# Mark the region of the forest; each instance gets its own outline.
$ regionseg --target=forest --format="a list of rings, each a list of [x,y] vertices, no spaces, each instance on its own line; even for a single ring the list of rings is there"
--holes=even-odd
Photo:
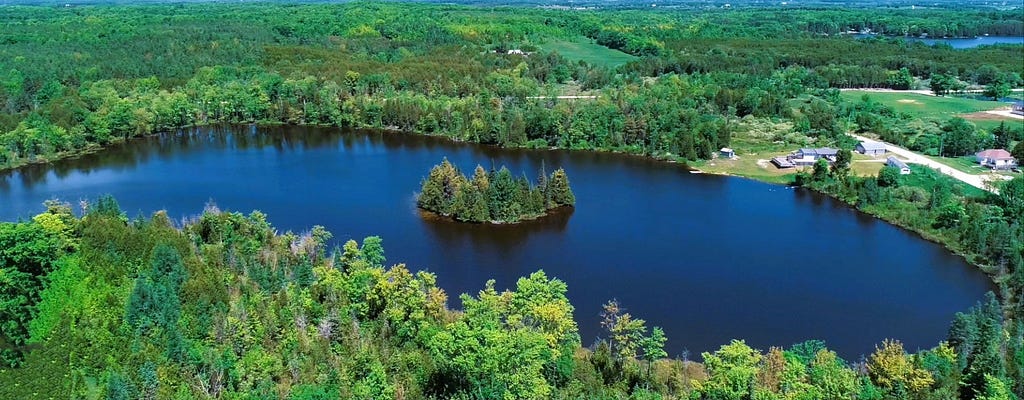
[[[1024,345],[1017,334],[1024,324],[1006,320],[994,294],[953,319],[947,340],[929,349],[909,354],[898,340],[884,341],[866,359],[845,361],[819,341],[799,343],[787,348],[755,349],[736,339],[702,355],[702,362],[666,358],[664,332],[612,300],[604,304],[600,322],[604,335],[595,345],[582,348],[566,284],[539,271],[519,279],[513,289],[499,292],[489,280],[477,294],[461,294],[462,310],[449,309],[449,295],[436,285],[437,277],[388,260],[381,237],[370,237],[328,249],[333,235],[318,225],[303,233],[277,233],[265,214],[228,212],[209,204],[203,214],[178,224],[162,213],[129,219],[111,196],[84,203],[76,214],[68,203],[47,202],[46,211],[24,222],[0,223],[0,269],[5,291],[0,292],[4,366],[0,371],[0,397],[9,398],[59,397],[121,399],[158,398],[423,399],[793,399],[1015,399],[1020,390]]]
[[[479,293],[461,295],[462,310],[451,309],[434,275],[387,262],[380,237],[328,249],[333,235],[318,226],[305,233],[276,233],[264,214],[223,212],[213,206],[192,221],[173,222],[164,214],[129,220],[112,198],[100,198],[76,211],[57,201],[29,221],[0,223],[0,352],[6,365],[0,372],[0,398],[250,398],[925,399],[1014,399],[1024,388],[1024,177],[1007,182],[997,195],[964,189],[926,168],[904,177],[888,168],[869,178],[851,173],[849,132],[866,133],[929,155],[962,155],[993,146],[1024,153],[1024,125],[982,125],[959,117],[925,118],[884,105],[869,96],[850,101],[839,89],[860,88],[923,89],[946,95],[977,88],[998,99],[1024,84],[1024,45],[994,45],[963,49],[912,42],[904,38],[1024,35],[1024,18],[1018,9],[973,8],[885,9],[875,8],[595,9],[583,10],[355,1],[343,4],[195,3],[130,5],[2,6],[0,38],[0,171],[75,156],[129,140],[215,123],[320,125],[384,129],[498,146],[605,151],[697,164],[741,139],[763,147],[835,146],[843,149],[841,160],[797,175],[795,184],[827,194],[951,248],[991,276],[998,292],[953,319],[947,341],[911,354],[897,341],[885,341],[864,360],[843,360],[818,341],[756,350],[737,339],[695,361],[666,358],[664,333],[610,300],[603,316],[604,340],[583,347],[564,283],[537,271],[502,293],[486,282]],[[520,219],[550,205],[574,203],[568,184],[554,197],[555,174],[540,173],[537,191],[505,169],[466,177],[453,168],[442,168],[443,184],[427,179],[421,189],[432,208],[466,221]],[[578,54],[553,50],[566,43],[583,43],[622,56],[623,63],[584,62]],[[484,197],[483,176],[503,194]],[[862,40],[846,33],[871,30],[882,35]],[[499,198],[511,192],[527,200],[503,203]],[[449,210],[462,192],[463,209]]]
[[[559,167],[548,176],[542,167],[534,186],[525,175],[516,179],[505,166],[489,172],[477,164],[472,177],[467,177],[445,158],[441,163],[433,167],[423,182],[421,190],[417,197],[417,205],[423,209],[464,222],[514,223],[539,218],[557,208],[575,206],[575,198],[564,170]]]

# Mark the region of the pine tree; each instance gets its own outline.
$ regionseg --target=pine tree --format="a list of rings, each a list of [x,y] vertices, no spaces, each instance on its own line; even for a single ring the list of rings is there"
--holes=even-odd
[[[431,169],[429,176],[423,182],[420,193],[417,198],[417,203],[419,207],[432,211],[439,212],[443,211],[444,199],[444,185],[442,173],[440,166],[436,166]]]
[[[467,220],[474,222],[486,222],[490,218],[490,214],[485,196],[482,191],[481,191],[474,188],[468,192],[469,196],[468,201],[469,205],[468,210]]]
[[[570,187],[569,181],[565,172],[561,167],[552,173],[550,181],[551,191],[551,199],[555,206],[573,206],[575,203],[575,197]]]
[[[474,175],[471,182],[475,186],[479,193],[486,193],[489,187],[489,178],[487,173],[481,165],[477,165],[474,171]]]

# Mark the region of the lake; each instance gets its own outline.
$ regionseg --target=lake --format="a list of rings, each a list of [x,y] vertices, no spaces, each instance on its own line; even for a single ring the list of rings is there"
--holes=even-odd
[[[943,43],[948,44],[955,49],[961,49],[972,48],[984,45],[1005,44],[1011,44],[1024,45],[1024,37],[1020,36],[983,36],[972,38],[925,38],[911,37],[889,36],[883,36],[887,38],[899,38],[911,42],[920,42],[930,46],[939,43]],[[853,36],[858,39],[879,36],[875,34],[854,34]]]
[[[615,298],[633,315],[665,329],[670,356],[689,352],[691,358],[740,337],[761,350],[819,338],[849,360],[871,352],[884,338],[900,338],[909,350],[931,347],[943,340],[954,313],[968,309],[992,286],[984,275],[938,245],[853,210],[839,202],[812,192],[737,178],[691,174],[680,165],[609,153],[501,149],[447,141],[442,139],[385,132],[345,132],[335,129],[300,127],[214,127],[120,144],[106,151],[47,165],[36,165],[0,175],[0,220],[23,219],[43,210],[42,201],[56,197],[73,203],[108,193],[115,195],[130,217],[165,209],[173,219],[198,214],[211,198],[220,208],[244,212],[259,208],[279,230],[304,231],[319,223],[341,240],[380,234],[389,261],[435,272],[457,308],[459,292],[477,293],[488,279],[496,279],[498,288],[514,287],[515,280],[538,269],[567,282],[585,346],[599,336],[599,313],[603,302]],[[464,225],[421,216],[413,201],[422,179],[444,156],[469,174],[476,165],[501,165],[534,178],[543,163],[549,171],[562,166],[569,175],[578,203],[574,211],[519,226]]]

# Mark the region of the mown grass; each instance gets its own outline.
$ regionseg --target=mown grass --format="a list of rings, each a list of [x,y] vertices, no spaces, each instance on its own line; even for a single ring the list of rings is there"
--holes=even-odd
[[[1007,104],[999,102],[950,97],[941,97],[925,95],[914,93],[884,92],[852,91],[844,91],[840,94],[844,99],[853,102],[859,102],[865,95],[869,96],[872,100],[893,108],[896,111],[927,119],[939,119],[944,120],[964,114],[1007,107]]]
[[[919,187],[930,193],[936,184],[941,181],[948,183],[955,193],[959,193],[967,197],[982,198],[989,195],[990,193],[943,174],[935,170],[928,167],[914,164],[910,164],[911,174],[900,176],[901,184],[907,186]]]
[[[988,169],[983,167],[977,163],[974,156],[950,157],[926,156],[927,157],[959,171],[971,174],[981,174],[989,171]]]
[[[1005,122],[1008,127],[1014,127],[1019,128],[1024,127],[1024,120],[1018,119],[1003,119],[998,117],[990,118],[987,115],[985,119],[980,119],[969,116],[964,117],[973,123],[979,128],[990,132],[1001,124]]]
[[[581,60],[589,64],[614,68],[618,66],[637,59],[635,56],[616,50],[592,43],[589,39],[580,37],[572,40],[559,40],[549,42],[540,46],[542,49],[550,51],[554,50],[564,57],[570,60],[577,61]]]
[[[779,169],[768,162],[772,157],[783,156],[789,152],[781,152],[750,154],[737,151],[737,159],[716,159],[692,163],[690,165],[705,173],[740,176],[767,182],[781,184],[792,184],[798,170],[797,168]]]

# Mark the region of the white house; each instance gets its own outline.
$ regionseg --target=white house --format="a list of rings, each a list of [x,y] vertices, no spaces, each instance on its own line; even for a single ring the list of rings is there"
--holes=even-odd
[[[735,152],[733,149],[729,148],[722,148],[720,151],[720,157],[723,158],[730,159],[735,158]]]
[[[976,161],[983,166],[998,170],[1001,169],[1010,169],[1017,166],[1017,160],[1015,160],[1009,152],[1003,149],[989,149],[976,153]]]
[[[879,142],[867,141],[861,141],[856,147],[856,151],[862,154],[874,156],[879,155],[884,155],[887,151],[885,144]]]

